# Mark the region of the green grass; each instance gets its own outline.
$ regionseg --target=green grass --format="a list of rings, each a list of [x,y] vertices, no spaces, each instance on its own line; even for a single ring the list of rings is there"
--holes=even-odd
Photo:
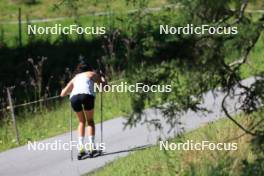
[[[42,113],[38,113],[26,112],[17,116],[17,122],[18,128],[20,135],[21,145],[26,144],[30,140],[39,140],[54,136],[62,133],[69,132],[70,127],[69,122],[71,111],[70,105],[68,100],[64,100],[57,105],[51,110],[46,110]],[[128,114],[131,112],[130,99],[128,93],[103,93],[103,120],[108,120],[119,116]],[[16,143],[14,130],[12,124],[10,116],[4,125],[0,129],[0,152],[14,147],[17,147]],[[96,100],[94,119],[97,124],[100,120],[100,99],[99,94]],[[74,113],[73,116],[73,129],[77,128],[78,121]]]
[[[9,24],[5,24],[0,26],[2,39],[1,39],[3,43],[10,47],[17,46],[18,44],[18,25]],[[88,17],[82,17],[79,19],[79,23],[84,27],[89,26],[110,26],[111,21],[108,17],[104,16],[98,16],[92,17],[86,16]],[[62,21],[56,22],[35,23],[31,25],[36,25],[39,27],[45,27],[49,26],[50,27],[54,26],[56,24],[61,24],[62,26],[63,27],[72,25],[76,23],[73,18],[69,18]],[[52,43],[57,40],[61,39],[61,35],[50,35],[47,34],[43,35],[34,35],[34,39],[47,40],[48,40]],[[29,43],[30,41],[30,35],[28,35],[27,26],[27,24],[22,24],[22,44],[25,45]],[[71,34],[73,35],[68,35],[69,39],[75,40],[79,36],[76,34]],[[85,35],[85,39],[90,40],[93,36],[91,35]],[[119,22],[114,22],[117,23]]]
[[[63,16],[71,16],[73,12],[70,7],[72,7],[66,3],[62,3],[61,4],[62,0],[38,0],[39,3],[33,5],[29,5],[25,3],[20,3],[27,0],[2,0],[0,3],[1,10],[0,14],[0,21],[18,20],[18,8],[20,7],[22,10],[22,20],[27,18],[31,19],[44,18],[53,18]],[[108,1],[102,0],[79,0],[76,5],[78,9],[77,13],[80,15],[84,15],[89,13],[93,13],[105,11],[110,10],[117,12],[124,12],[131,9],[135,9],[131,3],[129,4],[126,3],[126,0],[106,0]],[[167,3],[167,0],[152,0],[148,3],[150,7],[158,7]]]
[[[1,10],[0,15],[0,21],[17,20],[18,16],[18,8],[22,8],[22,20],[27,18],[31,19],[42,18],[53,18],[63,16],[69,16],[73,14],[72,10],[70,10],[70,6],[66,3],[62,3],[64,0],[37,0],[38,3],[34,5],[30,5],[22,2],[31,1],[29,0],[2,0],[0,3]],[[78,0],[76,5],[78,9],[77,13],[80,15],[84,15],[84,14],[100,12],[109,10],[121,12],[126,12],[127,10],[134,9],[132,3],[128,4],[126,0]],[[172,1],[166,0],[149,0],[149,7],[159,7],[166,4],[168,4]],[[248,5],[250,9],[264,9],[264,3],[259,1]]]
[[[131,9],[135,9],[132,4],[127,5],[125,0],[111,0],[106,2],[101,0],[78,0],[78,5],[80,17],[78,23],[84,26],[95,26],[118,27],[122,26],[123,27],[127,25],[116,19],[117,16],[122,17],[126,16],[127,11]],[[54,5],[62,1],[41,0],[39,4],[33,6],[29,6],[22,3],[18,3],[19,0],[10,1],[5,0],[0,2],[0,6],[2,10],[0,13],[0,22],[2,21],[17,20],[17,8],[22,6],[22,20],[33,19],[54,18],[64,16],[70,17],[70,11],[65,4],[60,5],[60,8],[56,10],[52,10],[54,7]],[[9,47],[13,47],[18,46],[18,25],[14,24],[0,24],[0,41],[5,44]],[[68,26],[76,23],[75,18],[68,18],[60,21],[40,23],[33,23],[41,27],[49,26],[53,26],[56,24],[60,24],[63,26]],[[22,44],[29,44],[29,36],[27,33],[27,24],[22,24]],[[46,35],[40,36],[36,35],[35,37],[36,39],[49,40],[53,42],[62,36],[56,35]],[[166,4],[168,0],[151,0],[148,6],[151,7],[159,7]],[[115,12],[117,15],[105,16],[84,16],[87,14],[98,12],[103,12],[101,11],[111,12]],[[78,35],[70,35],[70,39],[76,39]],[[86,35],[85,38],[87,39],[91,39],[92,35]],[[26,15],[30,13],[30,16]]]
[[[131,29],[129,25],[133,24],[133,20],[129,14],[120,12],[120,14],[114,14],[107,16],[83,16],[78,19],[78,24],[84,27],[92,26],[96,27],[106,27],[106,32],[113,28],[120,29],[127,32],[128,34]],[[22,38],[22,45],[26,45],[33,41],[31,40],[37,40],[48,41],[52,44],[56,45],[56,41],[61,40],[65,37],[68,37],[69,40],[75,40],[81,36],[77,34],[73,34],[65,36],[58,35],[53,34],[37,35],[39,34],[33,35],[28,35],[28,29],[27,24],[22,24],[22,28],[21,32]],[[10,24],[0,24],[0,42],[7,46],[11,48],[18,46],[18,40],[19,30],[18,25]],[[39,27],[52,27],[59,24],[63,27],[68,27],[77,23],[74,18],[70,18],[59,21],[38,23],[30,24],[35,25]],[[95,37],[99,37],[95,35],[84,35],[84,39],[88,41]]]
[[[159,145],[143,150],[135,152],[124,158],[120,158],[104,167],[94,172],[86,175],[106,176],[110,175],[123,176],[137,175],[152,176],[156,176],[160,175],[164,176],[177,175],[201,175],[205,176],[216,175],[242,175],[243,171],[243,165],[242,160],[246,160],[249,162],[253,162],[256,156],[251,150],[251,145],[249,142],[251,137],[247,135],[237,138],[237,137],[244,133],[228,119],[224,119],[213,123],[211,123],[191,132],[185,134],[181,137],[176,137],[168,142],[173,143],[185,142],[188,140],[192,140],[196,142],[207,141],[216,143],[223,142],[227,143],[228,142],[237,143],[238,150],[234,151],[219,151],[215,150],[211,151],[210,150],[198,151],[192,150],[188,151],[180,150],[168,150],[170,151],[160,150]],[[242,116],[235,118],[238,120],[244,125],[248,125],[251,121],[251,117]],[[257,115],[260,116],[261,112]]]

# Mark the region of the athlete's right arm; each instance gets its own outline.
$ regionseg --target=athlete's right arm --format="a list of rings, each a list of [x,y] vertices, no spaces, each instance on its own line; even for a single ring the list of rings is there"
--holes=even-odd
[[[72,91],[73,87],[73,83],[74,77],[66,86],[66,87],[62,89],[60,96],[63,97],[67,95]]]
[[[100,75],[95,72],[93,72],[92,80],[96,83],[98,84],[102,84],[102,86],[104,86],[108,83],[107,82],[106,78],[102,75],[100,73]]]

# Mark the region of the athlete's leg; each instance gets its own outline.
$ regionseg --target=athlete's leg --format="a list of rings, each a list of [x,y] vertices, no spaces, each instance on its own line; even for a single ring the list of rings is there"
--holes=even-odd
[[[79,111],[81,112],[76,112],[77,116],[79,120],[79,124],[78,128],[79,136],[80,136],[84,137],[85,133],[85,125],[86,121],[85,120],[85,116],[83,112],[84,111]]]
[[[95,125],[93,117],[94,113],[94,110],[88,110],[90,111],[85,111],[87,121],[88,125],[88,136],[94,136],[95,134]]]
[[[95,129],[95,125],[93,117],[94,113],[94,112],[93,108],[92,110],[85,111],[87,121],[88,125],[88,134],[89,144],[90,142],[93,146],[94,144]]]
[[[79,148],[78,148],[80,152],[84,152],[84,143],[85,129],[85,125],[86,121],[85,120],[85,115],[83,111],[79,111],[81,112],[76,112],[77,116],[79,120],[78,130],[79,134],[78,142],[79,144]]]
[[[82,156],[85,155],[84,143],[85,129],[85,122],[86,124],[85,116],[80,98],[81,98],[80,95],[75,95],[69,100],[71,101],[71,105],[77,116],[79,120],[78,131],[79,135],[78,140],[78,144],[77,148],[79,152],[77,158],[80,159],[81,159]]]

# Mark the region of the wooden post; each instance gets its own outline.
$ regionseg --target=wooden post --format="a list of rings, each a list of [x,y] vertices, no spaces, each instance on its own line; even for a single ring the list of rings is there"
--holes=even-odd
[[[18,13],[18,25],[19,29],[18,33],[19,37],[18,35],[19,44],[19,47],[22,47],[22,31],[21,16],[21,8],[19,8]]]
[[[19,136],[18,129],[16,124],[16,120],[14,110],[13,104],[11,96],[11,93],[9,88],[7,88],[7,92],[9,104],[9,106],[11,114],[13,120],[13,124],[16,135],[16,141],[18,146],[20,142],[19,140]]]

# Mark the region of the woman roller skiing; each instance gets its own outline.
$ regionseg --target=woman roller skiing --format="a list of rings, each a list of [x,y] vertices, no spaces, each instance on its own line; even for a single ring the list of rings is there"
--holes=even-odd
[[[61,92],[60,96],[63,97],[70,94],[70,100],[73,111],[75,112],[79,120],[78,133],[79,133],[78,142],[78,159],[80,159],[87,154],[84,147],[85,128],[86,120],[88,125],[88,139],[89,145],[88,154],[93,155],[93,152],[96,152],[94,144],[95,132],[95,126],[93,117],[94,115],[95,93],[94,88],[94,84],[102,84],[103,87],[106,83],[106,80],[104,76],[100,74],[100,75],[96,73],[88,63],[82,62],[77,65],[76,71],[76,75],[74,77],[66,86]]]

